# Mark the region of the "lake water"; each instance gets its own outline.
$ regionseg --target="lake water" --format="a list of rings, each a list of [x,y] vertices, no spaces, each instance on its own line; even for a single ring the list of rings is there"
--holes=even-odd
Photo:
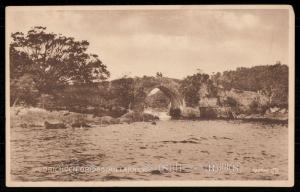
[[[95,181],[118,180],[224,180],[282,180],[287,179],[288,171],[288,130],[287,125],[275,125],[250,122],[216,120],[212,121],[171,121],[158,121],[156,125],[144,122],[103,126],[96,126],[91,128],[77,129],[72,128],[51,130],[40,127],[31,127],[23,128],[19,126],[11,127],[11,174],[12,180],[19,181]]]

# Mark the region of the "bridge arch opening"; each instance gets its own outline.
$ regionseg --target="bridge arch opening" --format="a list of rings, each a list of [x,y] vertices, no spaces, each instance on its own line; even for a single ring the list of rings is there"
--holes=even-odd
[[[160,117],[160,119],[178,118],[179,118],[183,109],[183,102],[179,94],[175,91],[167,87],[159,85],[150,89],[145,99],[146,106],[144,112],[146,112],[154,114]],[[154,105],[155,106],[148,105],[154,103],[156,106]],[[156,102],[155,99],[159,99]],[[149,101],[149,97],[150,99],[151,97],[150,102]],[[155,108],[158,106],[159,108]]]

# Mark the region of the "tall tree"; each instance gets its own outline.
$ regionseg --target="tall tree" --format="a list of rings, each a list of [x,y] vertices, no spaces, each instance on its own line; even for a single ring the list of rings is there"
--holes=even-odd
[[[107,69],[106,65],[104,65],[96,54],[91,54],[87,53],[89,44],[86,40],[80,41],[76,41],[74,38],[47,32],[46,27],[36,26],[30,30],[25,34],[18,32],[12,34],[12,42],[10,45],[10,56],[11,78],[18,78],[25,74],[32,74],[35,83],[39,91],[46,93],[52,92],[56,88],[67,84],[71,82],[76,83],[90,83],[90,82],[103,80],[109,77],[109,72]]]

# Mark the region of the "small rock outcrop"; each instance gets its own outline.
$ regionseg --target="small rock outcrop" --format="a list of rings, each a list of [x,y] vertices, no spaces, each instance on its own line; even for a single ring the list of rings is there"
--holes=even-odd
[[[134,112],[130,112],[128,113],[127,113],[120,117],[120,122],[126,122],[126,123],[142,121],[147,122],[151,122],[155,120],[159,120],[159,117],[156,116],[148,113]]]
[[[63,123],[50,123],[47,121],[45,121],[44,124],[46,129],[63,129],[67,128],[65,124]]]
[[[71,126],[74,128],[88,127],[92,127],[86,123],[82,122],[75,122],[77,123],[73,123]]]
[[[102,117],[101,118],[101,123],[104,124],[110,124],[112,122],[113,118],[114,117],[108,116],[104,116]]]

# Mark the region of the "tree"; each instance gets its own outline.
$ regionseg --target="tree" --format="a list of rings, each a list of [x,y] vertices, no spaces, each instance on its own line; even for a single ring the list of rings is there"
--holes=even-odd
[[[109,72],[107,69],[106,65],[104,65],[96,54],[88,54],[87,51],[89,44],[87,41],[76,41],[74,38],[47,32],[45,27],[38,26],[34,27],[25,34],[18,32],[12,34],[12,42],[10,45],[10,56],[11,78],[18,78],[24,74],[27,73],[31,74],[38,90],[44,93],[50,93],[58,87],[60,87],[70,83],[89,83],[95,81],[100,81],[109,77]]]
[[[198,105],[200,98],[199,92],[201,88],[201,86],[205,84],[209,95],[207,96],[212,96],[211,93],[216,91],[216,89],[212,88],[213,84],[211,80],[209,79],[209,75],[207,74],[197,73],[191,76],[188,76],[182,81],[180,89],[184,96],[187,105],[192,107]]]
[[[113,81],[112,80],[112,84],[110,92],[111,97],[115,99],[117,103],[115,105],[123,107],[127,109],[131,108],[130,107],[130,103],[132,103],[134,99],[134,80],[135,79],[131,78],[124,77]]]

